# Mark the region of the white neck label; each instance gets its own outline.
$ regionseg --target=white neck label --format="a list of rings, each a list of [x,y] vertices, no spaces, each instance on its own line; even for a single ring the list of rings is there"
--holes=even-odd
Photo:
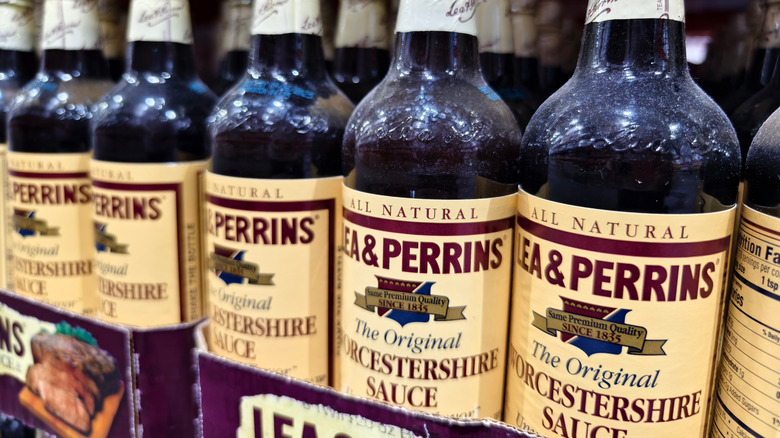
[[[33,50],[34,46],[34,15],[32,6],[24,6],[11,3],[12,4],[0,4],[0,49],[29,52]]]
[[[683,0],[589,0],[585,23],[599,22],[613,20],[646,19],[668,19],[676,21],[684,22],[684,4]]]
[[[389,45],[387,29],[387,10],[385,2],[380,0],[342,0],[339,12],[338,25],[335,42],[335,46],[340,48],[345,47],[372,48],[388,49]]]
[[[479,5],[477,14],[478,22],[478,28],[479,50],[483,53],[489,53],[510,54],[514,52],[514,47],[512,31],[512,20],[509,0],[489,0]]]
[[[43,50],[55,49],[68,50],[100,50],[99,25],[99,20],[97,4],[97,0],[46,0],[44,7],[42,46]]]
[[[189,4],[187,0],[132,0],[128,20],[128,42],[142,41],[157,42],[172,42],[186,44],[192,44],[192,34],[190,17]]]
[[[318,35],[322,35],[322,19],[319,0],[255,0],[253,14],[252,35],[274,35],[292,33]]]
[[[401,0],[399,8],[395,33],[436,31],[462,33],[477,36],[477,8],[482,0]]]

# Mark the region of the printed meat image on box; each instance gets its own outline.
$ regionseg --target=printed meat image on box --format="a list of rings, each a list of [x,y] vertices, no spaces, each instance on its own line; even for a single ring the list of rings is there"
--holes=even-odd
[[[82,328],[74,329],[65,323],[57,324],[57,333],[40,332],[32,337],[31,349],[34,362],[26,371],[26,385],[19,395],[20,402],[35,415],[47,424],[60,436],[68,438],[103,438],[107,436],[123,395],[124,388],[115,359],[105,351],[99,348],[94,338]]]

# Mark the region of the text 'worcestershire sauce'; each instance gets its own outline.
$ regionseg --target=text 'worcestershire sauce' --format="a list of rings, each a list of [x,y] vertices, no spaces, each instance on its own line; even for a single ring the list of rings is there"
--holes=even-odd
[[[11,246],[9,240],[13,229],[12,225],[13,212],[9,197],[10,193],[7,184],[7,157],[8,147],[5,121],[14,99],[24,85],[33,78],[38,67],[34,46],[34,24],[33,1],[20,1],[0,4],[0,26],[4,29],[0,38],[0,118],[2,122],[0,126],[0,213],[2,217],[0,221],[0,287],[13,290],[13,268]]]
[[[335,276],[336,249],[339,239],[341,168],[340,151],[344,130],[353,105],[328,77],[322,49],[320,3],[316,0],[294,0],[287,2],[257,0],[254,7],[248,74],[220,100],[213,117],[211,132],[213,144],[213,172],[206,174],[206,201],[208,273],[209,350],[228,358],[320,384],[329,384],[330,310],[337,283]]]
[[[780,186],[778,177],[780,166],[780,113],[776,110],[758,131],[748,152],[744,177],[745,183],[744,199],[736,241],[736,250],[732,284],[724,329],[718,379],[715,390],[712,437],[767,437],[780,435],[780,394],[777,389],[780,381],[780,254]]]
[[[44,8],[41,67],[35,79],[26,85],[18,97],[8,119],[9,161],[9,182],[13,196],[14,228],[11,241],[13,246],[15,291],[22,295],[75,312],[94,316],[97,308],[96,280],[94,274],[91,214],[92,196],[89,178],[89,162],[91,151],[88,124],[92,116],[91,107],[109,88],[107,65],[100,48],[97,0],[45,0]]]
[[[628,0],[606,3],[593,0],[589,4],[580,59],[573,78],[541,106],[528,125],[522,148],[523,179],[518,206],[514,285],[508,366],[505,422],[549,437],[611,436],[620,437],[703,436],[708,426],[715,354],[722,317],[723,286],[727,270],[741,160],[736,136],[723,112],[693,83],[686,67],[683,1],[660,3]]]
[[[470,1],[401,0],[396,28],[395,54],[388,76],[361,102],[348,125],[343,148],[345,171],[343,244],[343,293],[340,302],[339,335],[340,383],[337,389],[362,397],[450,416],[501,418],[515,198],[521,133],[510,111],[480,75],[475,3]]]
[[[210,152],[206,123],[217,97],[199,80],[195,69],[189,8],[186,0],[132,0],[128,21],[129,65],[121,80],[100,102],[91,125],[94,144],[94,159],[90,165],[94,190],[94,240],[100,300],[100,317],[106,321],[137,326],[157,326],[195,320],[202,315],[202,284],[200,238],[199,176],[205,171]]]

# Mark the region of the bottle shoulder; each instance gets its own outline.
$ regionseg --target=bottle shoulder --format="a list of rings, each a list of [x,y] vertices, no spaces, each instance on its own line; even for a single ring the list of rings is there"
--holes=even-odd
[[[25,85],[18,94],[11,109],[11,118],[19,115],[38,116],[44,118],[53,118],[63,120],[88,118],[91,113],[91,109],[110,89],[114,84],[109,80],[74,77],[67,79],[57,76],[39,73],[36,77]]]
[[[626,78],[623,74],[579,77],[575,76],[542,104],[529,123],[523,141],[523,148],[540,150],[549,155],[575,153],[590,149],[605,152],[638,152],[669,156],[678,161],[695,161],[710,152],[720,152],[739,160],[740,153],[735,131],[725,114],[690,78]]]
[[[313,80],[298,78],[291,80],[281,77],[247,75],[218,100],[211,118],[212,132],[216,135],[237,131],[245,132],[257,131],[258,135],[265,133],[285,132],[292,135],[305,135],[328,132],[334,129],[343,130],[354,108],[350,100],[327,78]]]

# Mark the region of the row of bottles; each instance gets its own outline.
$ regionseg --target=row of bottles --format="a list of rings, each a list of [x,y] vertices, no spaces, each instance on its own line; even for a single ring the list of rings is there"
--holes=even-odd
[[[95,0],[45,0],[41,71],[16,97],[7,118],[13,288],[17,293],[120,324],[158,326],[210,316],[209,345],[219,355],[364,397],[451,416],[496,418],[546,436],[704,436],[710,425],[712,397],[741,168],[739,141],[725,114],[692,82],[685,59],[683,2],[589,1],[579,61],[572,77],[530,114],[511,102],[532,95],[517,78],[558,82],[565,76],[559,60],[540,57],[541,70],[522,68],[534,64],[529,35],[505,32],[509,23],[529,23],[529,2],[515,1],[478,4],[472,1],[400,0],[393,42],[381,43],[387,13],[370,2],[344,2],[340,13],[350,30],[364,26],[378,32],[355,50],[343,51],[346,69],[381,71],[380,55],[394,47],[385,77],[354,106],[327,73],[320,3],[315,0],[231,2],[249,28],[246,70],[218,99],[196,75],[186,0],[132,0],[128,16],[128,67],[115,86],[97,42],[99,14]],[[750,152],[747,166],[765,179],[747,183],[747,204],[772,215],[778,205],[769,152],[753,165]],[[560,48],[559,2],[540,0],[534,21],[540,42]],[[494,36],[478,37],[483,21],[497,30]],[[771,146],[774,135],[758,136]],[[14,12],[30,13],[14,3]]]

